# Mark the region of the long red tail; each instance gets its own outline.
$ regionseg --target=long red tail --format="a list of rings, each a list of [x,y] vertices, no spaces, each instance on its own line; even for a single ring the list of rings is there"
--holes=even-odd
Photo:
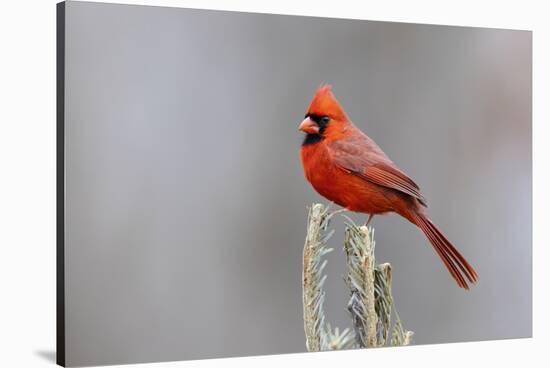
[[[451,243],[427,216],[421,213],[414,213],[411,220],[421,229],[428,239],[444,263],[446,267],[459,286],[460,287],[468,290],[469,286],[466,279],[472,284],[478,281],[478,275],[474,269]]]

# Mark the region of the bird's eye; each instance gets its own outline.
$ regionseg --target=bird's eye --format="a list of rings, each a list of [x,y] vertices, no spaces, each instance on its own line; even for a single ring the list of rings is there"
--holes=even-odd
[[[320,123],[324,125],[328,124],[330,120],[331,119],[327,116],[324,116],[320,118]]]

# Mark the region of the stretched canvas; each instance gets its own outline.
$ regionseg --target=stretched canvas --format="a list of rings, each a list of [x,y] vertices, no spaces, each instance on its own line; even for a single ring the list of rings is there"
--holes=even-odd
[[[57,337],[57,364],[71,366],[122,364],[362,348],[426,344],[530,337],[532,332],[532,144],[531,139],[532,35],[531,31],[479,28],[68,1],[57,4],[57,135],[58,146]]]

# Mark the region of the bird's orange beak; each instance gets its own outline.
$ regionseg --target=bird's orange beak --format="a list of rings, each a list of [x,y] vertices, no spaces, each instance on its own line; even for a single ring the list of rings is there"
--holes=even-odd
[[[319,132],[319,126],[312,120],[308,117],[307,116],[302,122],[299,127],[299,130],[304,132],[308,134],[318,134]]]

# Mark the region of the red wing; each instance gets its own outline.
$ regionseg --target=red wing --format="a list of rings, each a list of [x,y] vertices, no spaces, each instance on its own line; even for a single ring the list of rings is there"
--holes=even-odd
[[[374,183],[387,187],[398,190],[413,197],[417,198],[422,205],[426,206],[426,201],[420,192],[418,186],[412,180],[399,170],[391,166],[384,164],[375,164],[374,166],[368,167],[364,174],[359,175]]]
[[[333,142],[327,146],[331,157],[336,165],[343,170],[370,182],[384,187],[396,190],[411,196],[417,198],[422,205],[426,206],[426,201],[420,192],[418,185],[404,173],[395,166],[376,145],[373,152],[369,152],[369,144],[374,143],[372,140],[366,140],[362,142],[346,141]],[[366,143],[367,147],[363,147]]]

